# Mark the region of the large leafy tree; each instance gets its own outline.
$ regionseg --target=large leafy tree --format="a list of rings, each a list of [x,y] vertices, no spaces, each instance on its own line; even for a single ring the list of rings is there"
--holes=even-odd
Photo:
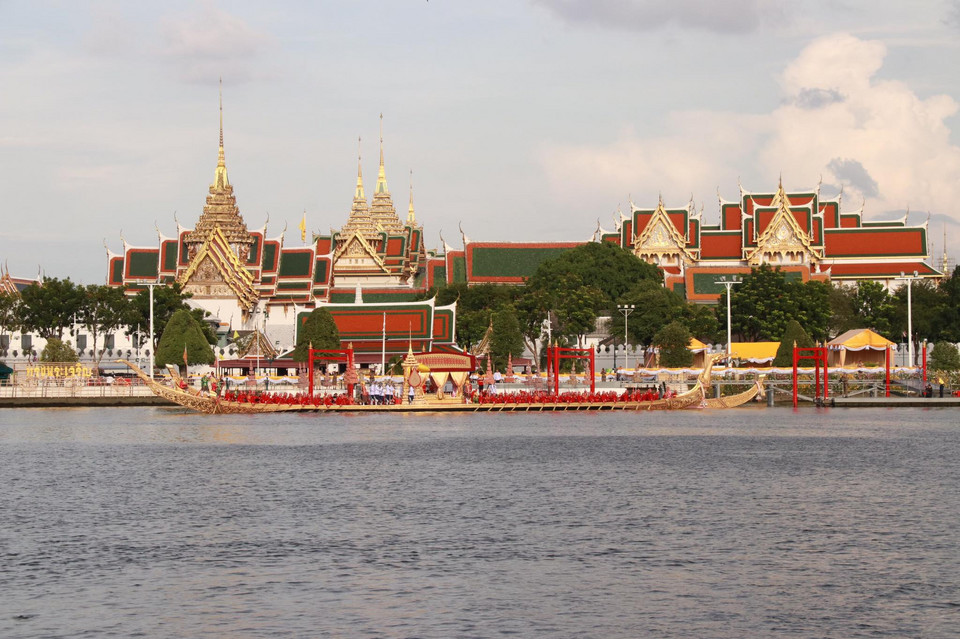
[[[678,321],[674,321],[661,328],[653,337],[653,341],[660,349],[660,365],[667,368],[686,367],[693,364],[693,355],[689,348],[691,334],[684,324]]]
[[[177,309],[165,324],[164,331],[157,350],[155,361],[158,366],[164,366],[168,364],[179,364],[184,362],[184,352],[187,352],[187,363],[190,365],[215,363],[215,356],[200,323],[188,309]]]
[[[854,312],[860,325],[850,328],[868,328],[889,339],[896,339],[894,328],[897,322],[897,309],[894,299],[883,285],[873,281],[865,280],[858,283],[854,299]]]
[[[35,333],[46,339],[55,338],[62,340],[64,331],[81,311],[84,303],[84,289],[74,283],[68,278],[61,280],[57,278],[44,278],[42,283],[33,283],[21,290],[21,302],[18,307],[18,325],[23,332]]]
[[[941,282],[940,288],[945,300],[939,323],[940,327],[940,338],[955,343],[960,341],[960,267],[956,267],[952,274]]]
[[[796,319],[815,340],[823,340],[828,336],[830,315],[830,284],[813,281],[807,282],[789,281],[781,271],[764,264],[743,277],[742,283],[734,287],[731,297],[731,322],[733,333],[747,341],[775,341],[781,337],[789,320]],[[726,306],[726,292],[720,297],[720,306]]]
[[[95,353],[99,353],[98,360],[102,355],[97,348],[99,335],[107,335],[127,325],[131,315],[131,303],[120,288],[103,285],[88,285],[84,291],[84,303],[80,315],[80,320],[92,335],[92,347]]]
[[[912,282],[910,293],[911,299],[913,339],[917,344],[923,340],[938,341],[941,335],[941,319],[948,315],[949,298],[947,293],[930,280],[917,280]],[[908,326],[907,315],[908,311],[907,296],[908,288],[905,283],[897,289],[894,295],[896,308],[893,329],[898,341],[906,336]],[[917,353],[920,349],[914,348]]]
[[[860,322],[855,310],[855,304],[856,288],[844,284],[840,282],[835,282],[829,292],[830,319],[828,323],[828,330],[831,335],[835,336],[860,326]]]
[[[612,307],[622,298],[641,280],[662,281],[662,273],[658,268],[635,256],[632,252],[609,242],[591,242],[576,247],[542,263],[527,282],[527,287],[534,290],[556,291],[564,286],[574,275],[580,286],[596,289],[602,295],[600,306],[607,308]]]
[[[524,299],[516,304],[523,314],[524,333],[530,338],[544,320],[549,318],[555,339],[573,338],[581,344],[585,335],[595,330],[598,317],[609,312],[630,290],[643,281],[662,282],[662,274],[658,268],[638,258],[629,251],[609,242],[583,244],[542,263],[529,279],[523,292]]]
[[[316,308],[304,319],[302,324],[298,326],[296,346],[291,357],[296,361],[309,361],[309,349],[311,345],[315,349],[340,349],[339,331],[331,313],[326,308]]]
[[[20,301],[20,297],[15,294],[0,292],[0,336],[4,335],[9,331],[15,331],[18,324],[17,318],[19,313],[18,308]]]
[[[687,311],[685,302],[678,294],[665,288],[660,281],[647,279],[639,282],[621,298],[620,304],[633,305],[633,309],[626,318],[615,306],[611,310],[611,320],[608,328],[616,343],[623,340],[625,322],[630,344],[652,344],[654,336],[661,328],[674,321],[682,321]]]

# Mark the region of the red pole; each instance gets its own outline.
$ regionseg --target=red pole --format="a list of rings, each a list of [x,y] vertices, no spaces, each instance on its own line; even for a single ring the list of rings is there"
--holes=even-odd
[[[815,395],[815,399],[819,399],[821,397],[820,380],[820,362],[819,357],[815,355],[814,359]]]
[[[559,394],[559,375],[560,367],[559,362],[560,358],[559,347],[554,346],[553,352],[553,365],[554,387],[554,394],[557,395]]]
[[[824,347],[820,349],[820,353],[823,360],[824,374],[823,385],[824,383],[824,400],[828,399],[828,380],[828,353],[827,348]]]
[[[793,407],[796,409],[798,405],[798,352],[796,345],[793,350]]]
[[[923,382],[925,388],[927,379],[927,353],[926,342],[924,339],[923,346],[923,355],[922,359],[923,375]]]
[[[311,347],[308,351],[309,372],[308,376],[309,382],[309,386],[308,395],[311,399],[313,398],[314,380],[314,352]]]
[[[354,352],[351,344],[351,347],[347,349],[347,371],[349,375],[348,379],[352,379],[354,370]],[[355,386],[353,382],[347,384],[348,398],[348,402],[352,404],[354,396],[354,388]]]
[[[885,351],[885,397],[890,397],[890,365],[891,355],[890,346],[888,346]]]
[[[589,352],[590,358],[590,366],[591,394],[595,394],[595,354],[593,349],[591,348]]]

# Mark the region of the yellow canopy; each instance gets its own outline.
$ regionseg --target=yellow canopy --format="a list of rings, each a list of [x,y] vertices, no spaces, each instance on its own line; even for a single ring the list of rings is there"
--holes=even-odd
[[[882,351],[888,347],[894,345],[894,342],[890,341],[869,329],[853,329],[842,334],[828,343],[828,347],[835,350],[843,349],[853,351],[859,351],[868,349]]]
[[[731,342],[731,352],[734,357],[744,361],[759,363],[772,361],[776,356],[777,349],[779,348],[780,342]]]
[[[688,350],[695,352],[702,352],[708,348],[706,344],[695,338],[691,338],[688,346]]]

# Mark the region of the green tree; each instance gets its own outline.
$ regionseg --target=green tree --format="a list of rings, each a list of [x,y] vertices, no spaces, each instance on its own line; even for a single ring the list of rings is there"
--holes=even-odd
[[[199,322],[188,309],[180,309],[175,311],[165,325],[156,354],[155,361],[157,366],[164,366],[168,364],[181,364],[184,360],[184,351],[187,351],[187,361],[188,365],[207,364],[213,364],[215,360],[213,351]]]
[[[686,326],[693,336],[705,342],[717,342],[719,337],[720,323],[717,316],[717,308],[713,306],[697,304],[685,303],[683,310],[682,323]]]
[[[602,294],[601,307],[610,308],[641,280],[653,280],[662,284],[663,278],[660,269],[635,256],[632,252],[609,242],[590,242],[564,252],[555,258],[543,262],[527,282],[527,287],[555,292],[573,275],[582,286],[598,290]]]
[[[84,292],[82,287],[76,285],[68,278],[63,280],[45,277],[41,283],[33,283],[21,290],[21,302],[18,307],[17,323],[23,332],[36,334],[46,339],[55,338],[62,340],[65,328],[73,323],[75,317],[81,311],[84,301]]]
[[[0,337],[9,332],[15,331],[18,323],[17,318],[19,313],[18,308],[20,301],[19,295],[14,294],[0,292]]]
[[[931,370],[941,372],[952,372],[960,370],[960,355],[955,344],[944,341],[939,341],[935,343],[931,353],[929,365]]]
[[[960,341],[960,266],[953,270],[952,274],[941,282],[940,288],[945,298],[945,303],[942,310],[939,322],[941,339],[956,343]]]
[[[660,365],[667,368],[687,367],[693,364],[693,354],[689,349],[691,334],[684,324],[678,321],[674,321],[661,328],[653,338],[654,342],[660,349]]]
[[[896,322],[896,306],[893,298],[882,284],[873,281],[866,280],[858,282],[854,300],[854,312],[858,321],[858,325],[849,328],[869,328],[875,332],[893,341],[897,337],[894,331],[894,326]]]
[[[949,300],[947,293],[930,280],[915,280],[910,287],[911,299],[913,339],[915,343],[915,354],[920,350],[916,345],[925,340],[932,342],[941,340],[941,321],[947,314]],[[908,287],[905,283],[897,289],[894,295],[896,310],[894,311],[893,332],[896,337],[895,341],[900,341],[906,334],[908,326],[907,317],[908,308],[907,299]]]
[[[793,353],[794,343],[797,347],[804,348],[809,348],[815,345],[813,340],[796,320],[790,320],[787,324],[783,334],[780,339],[780,343],[773,364],[776,367],[792,367],[793,363]]]
[[[829,301],[830,319],[828,323],[828,330],[831,335],[835,336],[847,331],[858,327],[860,323],[855,310],[855,301],[856,289],[841,282],[834,282],[829,293]]]
[[[120,288],[103,285],[88,285],[84,291],[84,304],[79,316],[82,323],[92,335],[92,348],[97,355],[97,362],[103,356],[97,348],[99,335],[107,335],[121,328],[126,326],[131,316],[131,303]]]
[[[78,362],[78,354],[69,341],[64,342],[55,337],[47,338],[46,344],[41,353],[40,360],[44,362]]]
[[[505,369],[509,356],[517,357],[521,356],[524,350],[524,343],[520,325],[516,312],[512,307],[506,307],[494,313],[492,317],[493,325],[493,331],[490,348],[494,365],[499,370]]]
[[[769,264],[764,264],[743,277],[742,283],[734,287],[731,296],[731,323],[733,332],[744,341],[775,341],[782,335],[789,320],[796,319],[816,339],[825,339],[829,333],[830,309],[830,287],[827,283],[812,281],[804,283],[788,279],[778,266],[775,270]],[[726,292],[720,298],[721,307],[726,305]]]
[[[625,320],[631,344],[638,345],[651,344],[656,333],[670,322],[684,319],[685,303],[679,295],[663,286],[661,281],[649,280],[641,280],[621,299],[620,304],[633,305],[634,309]],[[625,317],[615,306],[611,311],[611,319],[608,329],[614,339],[614,343],[623,343]]]
[[[332,315],[326,308],[316,308],[303,320],[302,324],[298,325],[296,346],[291,357],[296,361],[304,362],[309,360],[309,349],[311,345],[315,349],[341,349],[339,331]]]

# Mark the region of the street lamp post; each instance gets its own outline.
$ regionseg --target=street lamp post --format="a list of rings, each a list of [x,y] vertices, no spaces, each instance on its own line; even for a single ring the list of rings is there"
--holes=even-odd
[[[628,349],[628,317],[635,309],[635,305],[631,304],[629,305],[618,305],[619,312],[623,314],[625,322],[624,329],[624,361],[625,367],[629,365],[629,361],[627,353]]]
[[[733,286],[743,282],[734,276],[728,281],[726,276],[721,276],[717,283],[726,287],[727,325],[727,366],[729,366],[732,353],[732,338],[731,315],[731,295]]]
[[[152,381],[154,379],[155,353],[155,345],[154,341],[155,337],[154,316],[154,288],[157,283],[146,283],[149,290],[149,315],[150,347],[148,351],[149,355],[149,376]]]
[[[912,275],[906,275],[902,270],[899,279],[906,281],[907,287],[907,301],[908,311],[907,315],[908,323],[908,349],[909,367],[913,368],[915,364],[914,359],[914,348],[912,338],[912,290],[911,286],[913,280],[918,278],[918,271],[914,270]]]

